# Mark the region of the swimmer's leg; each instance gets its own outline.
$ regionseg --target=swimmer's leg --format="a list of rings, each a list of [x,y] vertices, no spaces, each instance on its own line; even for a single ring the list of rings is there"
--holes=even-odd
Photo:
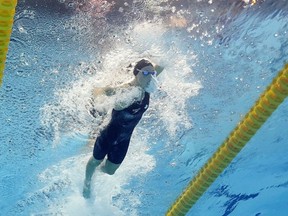
[[[108,156],[106,162],[105,160],[105,165],[100,169],[105,173],[106,173],[110,175],[113,175],[120,166],[124,159],[128,150],[130,139],[131,136],[127,136],[127,138],[118,142],[118,141],[116,142],[111,146],[107,155]]]
[[[86,170],[84,183],[83,192],[83,197],[87,199],[90,198],[91,190],[91,180],[97,166],[98,167],[100,165],[103,160],[97,160],[92,156],[89,160],[86,166]]]
[[[116,164],[111,162],[107,159],[106,158],[105,165],[101,167],[101,170],[105,173],[110,174],[108,175],[113,175],[119,167],[120,167],[121,163],[120,164]]]
[[[93,151],[93,155],[89,160],[86,166],[85,180],[84,182],[83,193],[83,197],[86,198],[90,198],[91,188],[91,180],[97,166],[98,167],[100,165],[108,151],[108,146],[105,141],[107,140],[105,131],[102,131],[100,135],[97,138],[94,147]]]

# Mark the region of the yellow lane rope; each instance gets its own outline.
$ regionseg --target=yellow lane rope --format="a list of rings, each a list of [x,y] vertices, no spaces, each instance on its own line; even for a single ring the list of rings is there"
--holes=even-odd
[[[6,58],[11,35],[14,17],[15,13],[15,9],[17,4],[17,0],[0,0],[0,86],[2,82],[5,65]]]
[[[225,169],[257,131],[284,100],[288,95],[288,64],[286,64],[273,81],[264,92],[255,104],[246,115],[242,121],[238,125],[231,133],[210,159],[205,164],[198,173],[191,181],[184,191],[171,206],[165,216],[184,216],[220,174]]]

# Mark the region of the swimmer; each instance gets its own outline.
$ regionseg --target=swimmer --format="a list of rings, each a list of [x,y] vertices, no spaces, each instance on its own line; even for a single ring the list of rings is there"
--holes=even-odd
[[[109,96],[116,95],[116,101],[112,111],[111,119],[107,126],[101,131],[94,145],[93,153],[86,166],[86,170],[83,191],[83,198],[90,198],[91,188],[91,180],[96,168],[103,162],[102,171],[110,175],[114,174],[121,164],[125,157],[129,146],[130,139],[134,129],[142,117],[143,114],[147,109],[149,105],[149,98],[156,80],[155,77],[159,75],[163,70],[163,68],[157,65],[153,66],[153,64],[145,59],[143,59],[136,63],[133,72],[134,76],[135,76],[133,80],[127,83],[117,87],[112,87],[96,88],[93,93],[95,96],[100,95],[104,95]],[[137,89],[134,94],[128,93],[135,89]],[[105,155],[108,158],[104,161]]]

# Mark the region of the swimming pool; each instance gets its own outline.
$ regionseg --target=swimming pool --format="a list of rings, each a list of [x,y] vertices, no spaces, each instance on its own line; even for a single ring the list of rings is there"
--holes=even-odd
[[[253,5],[242,2],[224,1],[116,1],[85,1],[48,0],[39,2],[19,1],[8,54],[4,79],[0,92],[1,109],[0,198],[0,215],[163,215],[190,180],[234,128],[287,61],[287,7],[284,1],[261,1]],[[274,113],[229,166],[192,208],[188,215],[287,215],[287,137],[287,99]],[[92,152],[91,145],[87,145],[89,133],[99,127],[100,119],[91,118],[88,111],[90,92],[93,86],[116,85],[132,77],[125,68],[143,56],[166,68],[159,78],[160,89],[152,95],[150,108],[134,132],[128,154],[123,164],[114,176],[108,176],[96,171],[92,199],[86,202],[82,197],[82,190],[85,165]],[[109,106],[110,101],[103,101],[102,107]]]

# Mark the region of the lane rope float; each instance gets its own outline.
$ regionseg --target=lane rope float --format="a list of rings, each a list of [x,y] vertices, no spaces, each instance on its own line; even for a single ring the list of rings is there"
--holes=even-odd
[[[214,181],[231,162],[265,122],[277,108],[285,99],[288,95],[288,65],[287,63],[272,82],[262,94],[255,104],[245,116],[235,129],[231,132],[227,139],[223,142],[213,155],[200,170],[196,176],[192,179],[186,188],[171,206],[165,216],[184,216],[192,207],[208,188]]]
[[[6,59],[8,51],[8,48],[12,31],[13,21],[14,21],[15,9],[17,4],[17,0],[0,0],[0,86],[2,83],[2,81],[4,73]]]

